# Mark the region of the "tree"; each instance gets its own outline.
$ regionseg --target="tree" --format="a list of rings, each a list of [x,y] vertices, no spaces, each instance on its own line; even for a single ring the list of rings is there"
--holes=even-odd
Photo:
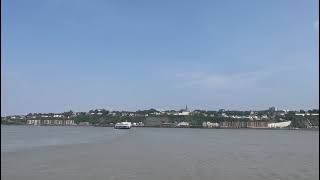
[[[67,112],[64,112],[63,114],[64,116],[69,117],[73,115],[75,113],[71,110]]]
[[[319,113],[319,110],[318,109],[314,109],[312,110],[308,110],[309,113]]]

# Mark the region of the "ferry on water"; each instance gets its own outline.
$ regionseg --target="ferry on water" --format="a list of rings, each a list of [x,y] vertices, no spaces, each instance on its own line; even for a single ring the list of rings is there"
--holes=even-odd
[[[116,123],[114,127],[116,129],[130,129],[132,126],[131,122],[119,122],[121,123]]]

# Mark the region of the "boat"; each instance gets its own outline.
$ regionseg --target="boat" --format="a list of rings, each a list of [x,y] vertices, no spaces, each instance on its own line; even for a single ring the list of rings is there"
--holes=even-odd
[[[131,122],[119,122],[121,123],[116,123],[114,127],[116,129],[130,129],[132,126]]]

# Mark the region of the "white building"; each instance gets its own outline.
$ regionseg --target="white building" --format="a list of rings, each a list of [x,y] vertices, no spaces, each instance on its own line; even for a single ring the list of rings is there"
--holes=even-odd
[[[57,120],[27,120],[27,125],[75,125],[75,124],[74,120],[69,120],[71,119],[65,120],[59,119]]]
[[[144,125],[144,123],[143,122],[140,122],[136,123],[132,123],[132,126],[137,127],[145,126]]]
[[[224,113],[220,114],[223,116],[221,117],[230,117]]]
[[[187,105],[186,104],[186,108],[181,111],[181,112],[173,114],[175,115],[186,116],[191,114],[191,113],[188,109]]]
[[[178,113],[178,115],[183,116],[190,115],[190,112],[186,111],[182,111],[184,112]]]
[[[30,125],[41,125],[41,120],[27,120],[27,124]]]
[[[273,123],[269,123],[268,126],[270,128],[281,128],[288,127],[291,123],[291,121],[287,121],[285,122]]]
[[[65,116],[60,114],[57,114],[53,115],[53,117],[56,117],[61,118]]]
[[[250,115],[250,117],[249,115],[250,119],[255,120],[260,120],[260,118],[258,116],[254,115]]]
[[[154,112],[150,114],[154,115],[160,115],[162,113],[158,112]]]
[[[177,127],[189,127],[189,123],[187,122],[181,122],[177,124]]]
[[[219,123],[203,122],[202,126],[205,128],[208,128],[219,127]]]

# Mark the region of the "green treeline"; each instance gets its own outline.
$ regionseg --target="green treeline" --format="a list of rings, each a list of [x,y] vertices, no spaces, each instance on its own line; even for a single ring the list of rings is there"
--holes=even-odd
[[[248,121],[248,119],[235,119],[228,117],[214,117],[204,116],[200,114],[199,115],[179,116],[173,115],[169,115],[145,116],[124,116],[102,115],[90,115],[84,114],[71,118],[76,122],[74,123],[85,122],[89,122],[92,124],[107,125],[111,123],[115,123],[125,121],[136,122],[136,123],[140,122],[144,122],[144,123],[150,118],[155,117],[159,119],[168,120],[169,120],[168,123],[183,122],[188,122],[195,126],[200,125],[202,125],[203,122],[208,121],[213,122],[234,121]]]

